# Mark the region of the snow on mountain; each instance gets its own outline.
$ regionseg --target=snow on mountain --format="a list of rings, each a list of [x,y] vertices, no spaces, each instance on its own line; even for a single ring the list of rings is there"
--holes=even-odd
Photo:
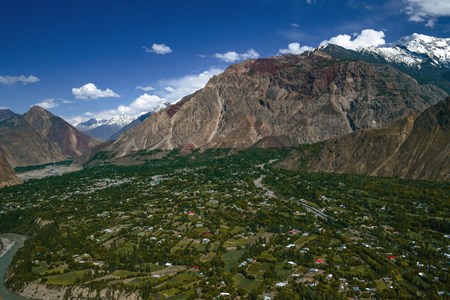
[[[450,38],[443,38],[433,37],[421,34],[414,33],[414,34],[402,38],[395,43],[378,46],[364,47],[357,48],[357,51],[364,53],[377,55],[392,63],[402,63],[412,67],[416,67],[420,69],[422,63],[428,62],[436,66],[444,66],[449,67],[450,63]]]
[[[108,122],[108,120],[100,120],[93,118],[92,118],[88,120],[87,121],[78,123],[73,125],[79,130],[84,132],[91,129],[98,127]]]
[[[139,115],[132,116],[124,114],[120,114],[115,116],[106,122],[106,124],[111,125],[117,125],[121,127],[122,127],[130,123],[135,119],[139,117]]]

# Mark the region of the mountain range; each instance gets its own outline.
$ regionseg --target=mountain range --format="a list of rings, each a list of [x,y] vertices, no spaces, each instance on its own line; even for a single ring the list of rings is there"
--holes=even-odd
[[[138,126],[128,131],[118,138],[108,149],[120,157],[134,151],[159,149],[166,150],[187,147],[204,149],[218,147],[246,148],[264,139],[267,145],[286,146],[318,142],[366,128],[374,128],[388,126],[402,118],[417,114],[447,97],[447,92],[431,84],[420,84],[413,78],[390,65],[349,58],[341,53],[356,53],[334,45],[329,46],[297,56],[289,55],[270,58],[249,60],[229,67],[225,72],[212,78],[204,88],[178,102],[167,109],[154,114]]]
[[[81,122],[74,125],[77,129],[97,139],[105,141],[110,141],[114,140],[123,133],[127,130],[132,128],[136,126],[142,122],[147,118],[153,113],[160,110],[164,109],[171,104],[167,102],[160,105],[156,107],[151,111],[146,113],[134,116],[129,115],[125,114],[120,114],[115,116],[108,120],[92,118],[84,122]]]
[[[419,69],[421,68],[423,64],[429,63],[437,67],[448,67],[450,63],[450,38],[440,38],[432,37],[415,33],[410,36],[403,37],[395,43],[378,46],[366,47],[362,47],[356,50],[362,52],[366,52],[381,57],[387,61],[393,63],[401,63]]]
[[[111,162],[138,151],[183,149],[181,150],[227,147],[240,149],[252,147],[294,147],[300,144],[320,143],[320,150],[310,161],[309,167],[311,171],[344,172],[382,176],[396,176],[416,179],[449,180],[449,108],[450,76],[449,65],[450,39],[441,39],[414,34],[395,43],[378,47],[360,48],[354,51],[330,44],[299,55],[285,55],[262,59],[252,59],[228,67],[222,74],[212,77],[204,88],[165,108],[140,116],[132,122],[129,116],[119,116],[108,121],[92,119],[76,127],[89,133],[96,130],[114,141],[102,144],[41,108],[35,106],[22,116],[6,110],[0,110],[0,146],[3,151],[1,158],[13,167],[45,163],[72,158],[81,160],[93,157],[97,151],[108,151]],[[289,159],[294,163],[301,155],[294,151]],[[105,126],[116,127],[108,132]]]

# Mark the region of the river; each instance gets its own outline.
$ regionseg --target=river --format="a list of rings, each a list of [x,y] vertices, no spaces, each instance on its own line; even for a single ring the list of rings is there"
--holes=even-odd
[[[6,270],[11,262],[14,255],[18,249],[22,247],[26,239],[26,236],[15,234],[10,233],[6,234],[0,234],[0,238],[7,238],[15,242],[12,248],[5,254],[0,258],[0,299],[11,300],[28,300],[30,299],[9,292],[5,286],[5,282],[4,282]]]

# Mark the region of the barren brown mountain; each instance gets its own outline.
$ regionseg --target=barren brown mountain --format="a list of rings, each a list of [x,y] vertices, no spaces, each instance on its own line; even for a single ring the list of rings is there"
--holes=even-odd
[[[122,156],[134,151],[156,149],[231,147],[240,148],[250,147],[259,141],[259,146],[289,146],[326,140],[362,129],[388,126],[403,118],[417,114],[446,97],[446,92],[432,85],[421,85],[411,77],[386,64],[374,64],[357,60],[335,58],[320,49],[300,56],[284,56],[265,59],[250,60],[231,66],[223,73],[212,78],[203,89],[183,99],[169,108],[154,114],[138,126],[130,130],[118,138],[108,149],[114,152],[116,156]]]
[[[5,152],[6,158],[13,167],[19,166],[36,165],[59,161],[80,156],[90,147],[96,145],[98,141],[78,131],[72,126],[59,117],[53,115],[41,107],[35,106],[30,109],[27,113],[21,116],[16,116],[0,123],[0,145]]]
[[[441,180],[450,181],[450,97],[446,100],[435,105],[418,116],[411,116],[401,120],[392,125],[385,128],[363,130],[338,138],[331,139],[325,142],[318,154],[309,162],[308,169],[314,171],[365,174],[379,176],[390,176],[414,179]],[[288,157],[286,165],[295,166],[297,160],[302,157],[302,153],[294,152]]]

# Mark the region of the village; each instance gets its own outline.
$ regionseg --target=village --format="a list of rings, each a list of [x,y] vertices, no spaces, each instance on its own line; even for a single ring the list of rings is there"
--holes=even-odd
[[[8,286],[20,291],[30,282],[51,287],[66,286],[81,286],[96,289],[108,288],[136,292],[144,299],[292,299],[330,295],[335,299],[420,297],[430,299],[448,297],[450,290],[448,272],[450,245],[448,230],[450,188],[444,184],[332,174],[319,174],[279,169],[276,160],[286,156],[287,151],[255,149],[229,154],[226,149],[149,161],[142,165],[127,167],[103,165],[64,175],[28,181],[22,186],[0,190],[1,231],[22,232],[32,236],[14,260],[15,276],[9,279]]]

